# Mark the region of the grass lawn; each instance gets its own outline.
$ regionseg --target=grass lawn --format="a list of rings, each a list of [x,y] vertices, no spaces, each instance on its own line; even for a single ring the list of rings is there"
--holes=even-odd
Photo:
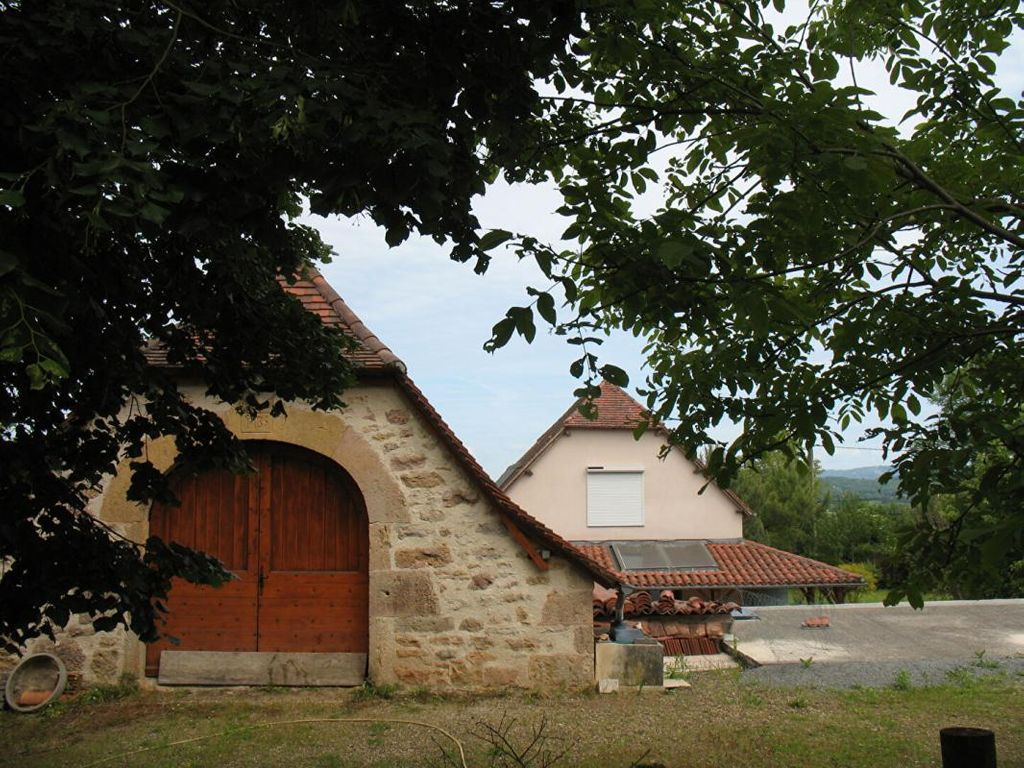
[[[385,697],[348,690],[252,689],[141,692],[110,700],[122,690],[100,690],[34,716],[0,712],[0,742],[5,766],[86,766],[124,752],[212,734],[228,734],[99,763],[111,766],[207,766],[219,768],[261,765],[319,768],[350,766],[443,766],[440,745],[452,746],[440,732],[387,720],[414,720],[445,728],[464,743],[468,766],[517,765],[499,762],[493,745],[478,737],[487,724],[497,726],[503,718],[516,718],[509,740],[522,749],[529,728],[546,720],[544,749],[569,752],[557,765],[623,768],[633,765],[757,767],[766,766],[899,766],[940,766],[938,732],[942,726],[969,725],[995,729],[1000,768],[1024,766],[1024,677],[1005,674],[981,681],[964,677],[959,683],[925,688],[837,690],[767,688],[743,682],[735,671],[692,675],[693,688],[670,693],[651,690],[610,695],[555,693],[544,696],[520,694],[486,697],[440,696],[411,692]],[[318,718],[356,718],[359,723],[309,723],[253,728],[273,721]]]

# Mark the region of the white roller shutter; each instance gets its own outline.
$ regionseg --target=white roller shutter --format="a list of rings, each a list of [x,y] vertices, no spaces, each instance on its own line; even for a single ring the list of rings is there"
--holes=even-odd
[[[588,526],[595,527],[628,526],[643,526],[643,471],[588,470],[587,487]]]

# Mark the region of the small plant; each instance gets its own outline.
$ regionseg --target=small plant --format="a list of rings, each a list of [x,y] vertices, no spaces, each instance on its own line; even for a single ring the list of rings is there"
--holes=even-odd
[[[946,671],[945,675],[947,680],[952,683],[962,687],[969,687],[975,683],[976,679],[971,669],[965,666],[956,666]]]
[[[986,657],[986,649],[975,651],[975,661],[973,662],[973,666],[983,669],[997,669],[1001,667],[1000,662]]]
[[[369,729],[370,737],[367,743],[371,746],[382,746],[384,742],[383,736],[388,732],[390,728],[388,724],[380,722],[375,722],[370,725]]]
[[[573,744],[550,734],[546,717],[530,727],[504,713],[496,726],[483,721],[478,721],[472,736],[487,745],[486,753],[492,766],[503,768],[550,768],[563,761]],[[457,755],[441,744],[443,765],[458,768],[464,765]]]
[[[803,709],[808,707],[808,701],[802,697],[798,697],[787,702],[788,706],[795,709]]]
[[[409,693],[409,698],[418,703],[425,703],[433,701],[440,701],[443,697],[428,686],[424,685],[420,685],[412,689]]]
[[[800,658],[800,662],[803,668],[808,669],[813,665],[815,657],[811,656],[806,658]]]
[[[675,656],[671,660],[666,668],[666,678],[674,680],[686,680],[690,679],[691,671],[684,656]]]
[[[138,680],[132,675],[125,673],[119,683],[92,686],[83,693],[79,700],[86,704],[112,702],[136,695],[139,691]]]
[[[397,684],[386,684],[376,685],[370,681],[365,681],[362,685],[356,689],[353,697],[355,701],[366,701],[378,699],[383,700],[388,700],[393,698],[397,695],[399,688]]]
[[[900,691],[909,691],[912,687],[912,683],[910,673],[906,670],[899,670],[895,676],[892,685],[893,688]]]

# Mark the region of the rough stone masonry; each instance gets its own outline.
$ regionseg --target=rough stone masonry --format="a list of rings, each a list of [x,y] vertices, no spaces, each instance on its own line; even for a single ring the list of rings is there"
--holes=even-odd
[[[218,413],[242,439],[272,440],[302,446],[333,459],[351,474],[365,497],[369,520],[369,678],[374,684],[396,683],[440,689],[479,690],[511,687],[582,688],[593,684],[592,577],[579,567],[552,554],[549,571],[540,571],[503,526],[498,513],[407,396],[390,381],[364,383],[346,392],[347,409],[337,413],[316,412],[302,404],[290,403],[287,417],[249,421],[227,405],[206,400],[199,385],[184,386],[197,401]],[[114,682],[123,674],[142,677],[144,646],[126,631],[96,633],[87,620],[76,618],[58,636],[57,642],[35,641],[29,651],[50,650],[61,656],[71,672],[78,672],[86,682]],[[127,501],[127,461],[91,502],[91,511],[133,540],[144,541],[149,531],[148,508]],[[160,469],[170,469],[175,456],[172,443],[160,439],[149,446],[149,456]]]

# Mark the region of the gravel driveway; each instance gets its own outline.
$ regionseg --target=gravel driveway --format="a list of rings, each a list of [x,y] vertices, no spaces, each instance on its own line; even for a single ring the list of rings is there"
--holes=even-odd
[[[744,672],[743,680],[789,686],[805,685],[827,687],[933,685],[948,682],[968,682],[975,677],[996,674],[1024,676],[1024,600],[1007,600],[930,602],[920,611],[905,605],[887,608],[879,604],[852,604],[833,606],[790,606],[757,608],[758,620],[736,621],[733,630],[737,652],[757,666]],[[807,629],[802,626],[806,619],[827,616],[829,625],[827,629]]]

